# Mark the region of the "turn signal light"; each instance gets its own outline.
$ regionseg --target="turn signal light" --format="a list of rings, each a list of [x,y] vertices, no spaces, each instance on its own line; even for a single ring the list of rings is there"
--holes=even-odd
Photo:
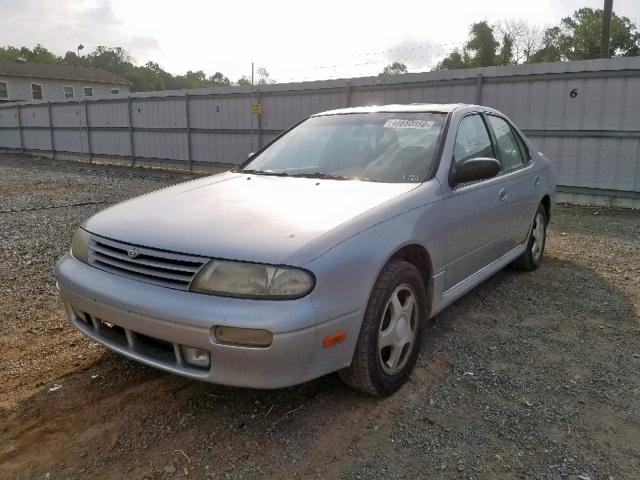
[[[343,331],[336,334],[329,336],[325,337],[323,341],[323,347],[325,348],[329,348],[344,341],[347,337],[347,332]]]
[[[219,342],[228,344],[244,346],[267,347],[271,345],[273,340],[273,335],[270,331],[259,329],[254,329],[240,328],[221,326],[215,326],[215,336]]]

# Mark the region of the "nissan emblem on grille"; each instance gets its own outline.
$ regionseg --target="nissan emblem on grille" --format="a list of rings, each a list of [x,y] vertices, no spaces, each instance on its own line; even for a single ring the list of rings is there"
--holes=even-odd
[[[208,262],[208,258],[153,249],[148,247],[140,247],[93,235],[90,245],[91,253],[90,261],[93,266],[114,274],[157,285],[184,290],[188,289],[190,282],[202,266]]]

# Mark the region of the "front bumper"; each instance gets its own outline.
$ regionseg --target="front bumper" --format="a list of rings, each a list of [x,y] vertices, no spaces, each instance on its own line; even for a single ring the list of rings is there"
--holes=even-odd
[[[249,300],[217,297],[166,288],[132,280],[105,272],[80,262],[68,254],[56,264],[56,275],[60,292],[69,318],[75,327],[99,343],[125,356],[154,367],[185,376],[224,385],[258,388],[277,388],[298,384],[345,366],[350,362],[352,352],[343,346],[327,351],[322,349],[322,339],[327,332],[359,325],[359,311],[318,324],[313,305],[309,297],[287,301]],[[216,325],[270,330],[273,334],[273,343],[267,348],[237,346],[219,343],[212,332]],[[185,363],[180,352],[180,345],[205,349],[210,352],[211,366],[207,369],[196,368]]]

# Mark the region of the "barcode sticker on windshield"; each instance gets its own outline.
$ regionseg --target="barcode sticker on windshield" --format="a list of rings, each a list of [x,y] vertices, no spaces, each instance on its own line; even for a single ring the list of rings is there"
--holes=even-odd
[[[429,129],[434,125],[434,121],[418,120],[394,119],[388,119],[384,125],[385,128],[414,128]]]

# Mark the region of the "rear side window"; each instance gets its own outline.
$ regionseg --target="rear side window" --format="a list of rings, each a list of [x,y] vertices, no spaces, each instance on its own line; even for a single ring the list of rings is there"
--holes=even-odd
[[[512,170],[523,165],[524,159],[522,154],[515,134],[508,123],[504,119],[489,114],[487,117],[496,139],[496,144],[497,156],[502,165],[504,171]]]
[[[456,164],[469,158],[486,157],[493,158],[494,154],[489,135],[484,122],[479,114],[474,114],[463,118],[459,125],[454,148],[454,157]]]
[[[529,148],[527,146],[519,133],[512,126],[511,129],[513,132],[520,148],[520,151],[523,157],[525,163],[527,163],[531,158],[531,156],[529,152]]]

